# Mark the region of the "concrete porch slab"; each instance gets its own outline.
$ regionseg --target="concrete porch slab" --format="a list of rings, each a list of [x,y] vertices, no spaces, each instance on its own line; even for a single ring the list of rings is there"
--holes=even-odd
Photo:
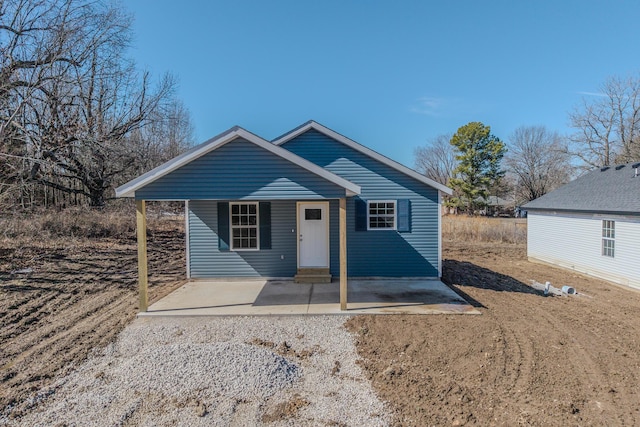
[[[138,316],[196,316],[200,315],[213,316],[281,315],[372,314],[479,314],[481,313],[439,280],[399,279],[369,280],[348,280],[348,303],[346,311],[341,311],[339,304],[339,282],[324,284],[298,284],[288,280],[198,280],[189,282],[149,307],[148,311]]]

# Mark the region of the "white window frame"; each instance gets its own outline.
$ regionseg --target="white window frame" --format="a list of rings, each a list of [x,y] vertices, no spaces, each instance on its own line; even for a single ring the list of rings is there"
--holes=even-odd
[[[367,200],[367,231],[390,231],[397,230],[397,217],[398,211],[397,200]],[[371,219],[370,208],[370,204],[378,204],[380,203],[392,203],[394,206],[393,223],[393,227],[387,227],[383,228],[373,227],[372,229],[370,219]],[[379,218],[380,216],[385,217],[389,215],[374,215]]]
[[[615,258],[615,220],[602,220],[602,249],[601,254],[606,257]]]
[[[229,232],[230,236],[229,238],[230,242],[229,249],[232,251],[256,251],[260,250],[260,229],[259,202],[229,202]],[[254,205],[256,208],[256,225],[233,225],[233,205]],[[234,229],[245,229],[256,228],[256,248],[238,248],[234,247]]]

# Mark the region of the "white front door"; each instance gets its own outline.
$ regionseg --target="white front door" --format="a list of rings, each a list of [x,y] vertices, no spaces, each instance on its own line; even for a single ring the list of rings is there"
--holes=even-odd
[[[297,215],[298,219],[298,265],[300,268],[309,267],[329,267],[329,202],[299,202]]]

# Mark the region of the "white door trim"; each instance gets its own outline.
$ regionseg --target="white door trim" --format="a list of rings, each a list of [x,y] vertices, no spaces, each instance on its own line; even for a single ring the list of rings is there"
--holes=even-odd
[[[301,226],[300,209],[300,205],[305,204],[303,205],[311,204],[324,205],[326,208],[326,215],[324,220],[326,225],[326,244],[327,254],[326,252],[327,266],[318,266],[329,268],[330,266],[330,238],[329,240],[330,232],[330,205],[329,201],[296,201],[296,221],[297,253],[297,267],[301,269],[300,262],[300,242]]]

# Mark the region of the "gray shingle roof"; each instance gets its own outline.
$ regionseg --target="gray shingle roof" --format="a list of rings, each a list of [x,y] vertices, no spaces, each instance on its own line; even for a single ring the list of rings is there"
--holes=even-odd
[[[618,165],[596,169],[549,193],[524,205],[522,209],[533,210],[554,210],[588,212],[617,213],[625,214],[640,215],[640,163],[635,162],[626,164]]]

